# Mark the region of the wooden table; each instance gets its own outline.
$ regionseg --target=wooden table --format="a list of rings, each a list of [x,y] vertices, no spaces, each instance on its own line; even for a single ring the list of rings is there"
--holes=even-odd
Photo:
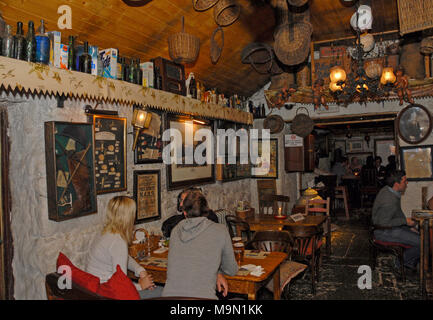
[[[259,277],[250,275],[244,276],[234,275],[236,276],[230,276],[224,275],[228,282],[229,292],[248,295],[248,300],[255,300],[258,290],[267,283],[267,280],[273,277],[274,293],[274,300],[280,300],[280,266],[287,257],[287,253],[277,252],[269,252],[268,256],[263,259],[248,258],[244,257],[242,264],[244,265],[248,264],[261,265],[265,272]],[[167,269],[165,267],[151,266],[137,260],[138,263],[145,268],[148,273],[152,275],[154,282],[161,283],[166,283],[166,273]],[[152,256],[159,258],[167,258],[168,252],[161,254],[152,253]]]
[[[433,266],[433,231],[433,214],[429,217],[425,217],[417,216],[416,212],[420,210],[412,210],[412,219],[419,223],[420,239],[420,287],[423,295],[429,294],[433,294],[433,277],[432,272],[433,271],[429,272]],[[429,258],[432,258],[431,264],[431,268],[429,268]]]

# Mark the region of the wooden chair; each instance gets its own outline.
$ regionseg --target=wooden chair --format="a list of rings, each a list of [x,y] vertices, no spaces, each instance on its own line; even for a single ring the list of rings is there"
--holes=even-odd
[[[282,214],[287,214],[289,211],[289,206],[290,198],[287,196],[271,194],[265,194],[260,196],[259,200],[259,215],[263,216],[264,215],[273,215],[278,213],[278,210],[281,206],[282,210]]]
[[[370,205],[371,206],[372,206],[375,198],[380,189],[376,175],[376,169],[372,168],[374,169],[365,169],[361,170],[361,185],[360,189],[361,199],[361,207],[364,208],[365,201],[367,200]]]
[[[319,273],[321,261],[321,246],[322,244],[323,230],[314,226],[294,225],[286,225],[282,229],[289,231],[294,241],[294,246],[292,250],[292,260],[299,262],[306,263],[311,269],[312,292],[315,296],[316,290],[316,280],[319,281]]]
[[[227,226],[231,237],[242,237],[248,244],[251,240],[252,236],[251,237],[252,232],[248,223],[245,221],[236,216],[232,215],[226,215],[225,217]]]
[[[374,270],[376,266],[377,255],[378,251],[387,252],[391,253],[399,259],[400,265],[400,272],[403,283],[406,280],[404,264],[404,250],[411,247],[411,246],[400,243],[392,242],[388,242],[377,240],[374,235],[375,226],[371,226],[369,231],[370,231],[369,239],[370,247],[370,255],[372,270]]]
[[[324,230],[324,234],[326,237],[326,250],[328,255],[332,254],[331,253],[331,229],[330,206],[330,199],[329,196],[326,200],[316,199],[307,199],[305,209],[305,215],[325,215],[327,218],[324,224],[325,226]]]
[[[347,186],[338,186],[336,187],[335,188],[335,200],[343,200],[344,209],[345,209],[346,220],[350,220],[349,213],[348,194]],[[334,201],[333,211],[335,212],[335,205],[336,201]]]

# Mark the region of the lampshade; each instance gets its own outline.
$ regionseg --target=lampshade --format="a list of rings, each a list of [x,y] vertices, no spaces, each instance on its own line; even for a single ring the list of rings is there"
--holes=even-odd
[[[340,66],[335,66],[330,69],[330,76],[331,82],[337,83],[339,81],[345,81],[346,79],[346,73],[344,69]]]
[[[133,117],[131,122],[134,127],[135,132],[135,136],[132,149],[134,151],[136,147],[137,142],[139,133],[141,129],[147,128],[151,125],[150,124],[152,118],[152,114],[151,113],[139,108],[135,108],[134,110]]]
[[[396,81],[396,77],[393,71],[393,68],[391,67],[385,67],[384,69],[383,67],[382,75],[380,80],[381,84],[385,85],[389,83],[393,83]]]
[[[339,85],[335,82],[331,82],[329,86],[329,87],[332,92],[340,91],[342,90],[342,86]]]

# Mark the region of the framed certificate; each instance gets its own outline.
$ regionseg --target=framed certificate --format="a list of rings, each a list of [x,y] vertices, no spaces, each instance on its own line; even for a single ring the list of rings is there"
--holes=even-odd
[[[134,198],[136,202],[137,208],[135,224],[161,219],[160,180],[160,170],[147,170],[145,171],[134,171]]]

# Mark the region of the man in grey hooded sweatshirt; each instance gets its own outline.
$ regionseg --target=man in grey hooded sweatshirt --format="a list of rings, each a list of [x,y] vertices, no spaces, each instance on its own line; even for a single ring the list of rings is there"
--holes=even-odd
[[[217,275],[219,272],[232,276],[236,274],[238,270],[238,266],[235,259],[233,251],[232,242],[227,229],[224,225],[213,222],[206,218],[206,212],[210,211],[205,197],[199,192],[193,192],[187,195],[183,203],[184,214],[186,215],[186,219],[182,221],[172,230],[170,240],[170,247],[168,257],[167,280],[162,295],[166,297],[175,296],[192,297],[213,299],[217,299],[216,290]]]

